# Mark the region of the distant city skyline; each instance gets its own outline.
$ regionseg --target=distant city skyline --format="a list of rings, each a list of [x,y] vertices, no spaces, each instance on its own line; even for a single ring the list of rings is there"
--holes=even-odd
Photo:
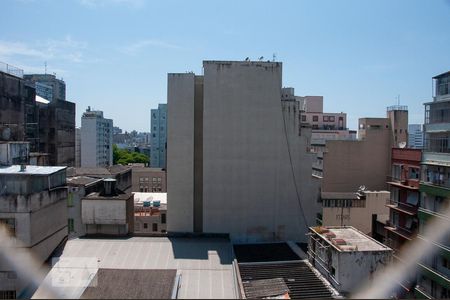
[[[247,56],[256,61],[261,55],[266,60],[273,60],[273,53],[283,64],[283,87],[294,87],[298,95],[324,95],[324,111],[347,112],[349,129],[357,129],[358,117],[386,117],[386,106],[396,104],[400,94],[400,104],[409,107],[409,123],[423,124],[425,103],[432,100],[432,77],[449,70],[448,57],[450,50],[450,0],[438,0],[431,3],[415,0],[364,2],[354,0],[339,2],[329,0],[313,1],[285,1],[281,2],[259,1],[232,2],[226,1],[199,1],[91,0],[56,1],[52,0],[5,0],[0,2],[0,10],[5,12],[0,20],[0,61],[14,65],[28,73],[54,73],[65,80],[67,100],[76,103],[76,124],[80,127],[82,114],[88,106],[96,110],[101,110],[125,131],[150,132],[150,109],[167,101],[167,73],[189,71],[202,74],[202,60],[244,60]]]

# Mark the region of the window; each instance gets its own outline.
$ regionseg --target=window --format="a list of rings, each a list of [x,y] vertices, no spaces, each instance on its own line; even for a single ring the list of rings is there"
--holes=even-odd
[[[74,219],[70,218],[69,220],[68,218],[68,229],[69,233],[74,232]]]
[[[0,219],[0,226],[2,225],[6,226],[6,227],[8,231],[11,235],[11,236],[15,236],[15,219],[13,218],[2,218],[4,219]]]
[[[329,116],[329,122],[335,122],[335,116]]]
[[[1,290],[0,293],[0,299],[16,299],[16,291],[14,290]]]
[[[153,223],[152,226],[152,231],[157,232],[158,230],[158,224],[157,223]]]
[[[301,121],[304,122],[306,122],[306,115],[302,115],[301,117]]]
[[[313,117],[313,122],[318,122],[318,116],[316,115],[314,116]]]
[[[323,122],[328,122],[329,121],[329,117],[327,116],[323,116]]]
[[[148,228],[148,223],[144,223],[144,227],[143,225],[144,229],[146,229]]]
[[[162,224],[166,224],[166,214],[161,214],[161,222]]]

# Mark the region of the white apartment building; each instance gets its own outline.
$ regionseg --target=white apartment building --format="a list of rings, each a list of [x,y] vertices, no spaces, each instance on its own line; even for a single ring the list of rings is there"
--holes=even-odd
[[[113,127],[113,123],[112,119],[104,119],[102,111],[91,111],[90,106],[82,116],[81,137],[81,167],[105,167],[113,165],[112,143],[113,139],[112,131]]]

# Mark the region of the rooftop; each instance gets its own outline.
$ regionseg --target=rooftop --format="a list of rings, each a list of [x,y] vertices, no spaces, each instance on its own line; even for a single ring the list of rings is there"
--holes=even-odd
[[[450,76],[450,71],[449,71],[442,73],[433,77],[433,79],[436,79],[447,76]]]
[[[316,233],[325,241],[337,250],[341,252],[366,251],[393,251],[390,248],[380,243],[351,226],[320,226],[316,227],[310,227],[310,230]]]
[[[280,298],[287,297],[294,299],[323,298],[330,298],[334,295],[338,294],[324,278],[306,260],[302,260],[298,254],[298,246],[287,243],[264,243],[260,244],[250,244],[234,245],[234,250],[238,264],[240,279],[241,289],[245,296],[252,299],[259,298],[276,297]]]
[[[14,174],[17,175],[50,175],[65,169],[68,167],[62,166],[44,166],[26,165],[25,171],[21,171],[21,165],[10,165],[12,166],[0,167],[0,175]]]
[[[84,199],[91,200],[103,200],[107,199],[112,200],[123,200],[125,201],[131,198],[132,198],[133,194],[125,193],[122,192],[113,194],[111,195],[102,195],[102,193],[97,192],[93,192],[86,196]]]
[[[198,237],[186,238],[144,237],[131,237],[133,238],[110,239],[96,239],[86,238],[69,240],[66,244],[60,259],[67,259],[62,269],[53,267],[45,279],[45,283],[59,282],[65,278],[77,283],[85,281],[97,274],[99,269],[138,270],[177,270],[177,275],[181,275],[177,298],[237,298],[235,282],[233,275],[232,263],[233,257],[231,244],[228,238],[202,238]],[[60,297],[71,298],[80,298],[86,289],[86,285],[74,287],[67,283],[54,288]],[[92,272],[80,271],[80,260],[91,260],[95,262]],[[50,296],[42,284],[32,298],[45,298]],[[129,286],[135,288],[134,284]]]
[[[74,177],[68,177],[67,180],[67,184],[70,185],[84,185],[82,186],[88,185],[95,182],[101,181],[103,179],[94,178],[86,176],[76,176]]]
[[[167,204],[167,193],[147,193],[133,192],[135,205],[137,204],[138,205],[143,204],[144,201],[160,201],[160,204]]]

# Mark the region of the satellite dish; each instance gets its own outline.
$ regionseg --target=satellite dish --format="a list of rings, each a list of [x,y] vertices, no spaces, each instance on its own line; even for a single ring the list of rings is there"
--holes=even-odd
[[[8,141],[11,137],[11,129],[8,127],[7,127],[3,129],[2,132],[2,139]]]
[[[398,144],[399,148],[405,148],[407,144],[406,142],[401,142]]]
[[[366,189],[367,188],[363,185],[359,187],[358,190],[361,191],[365,191]]]

